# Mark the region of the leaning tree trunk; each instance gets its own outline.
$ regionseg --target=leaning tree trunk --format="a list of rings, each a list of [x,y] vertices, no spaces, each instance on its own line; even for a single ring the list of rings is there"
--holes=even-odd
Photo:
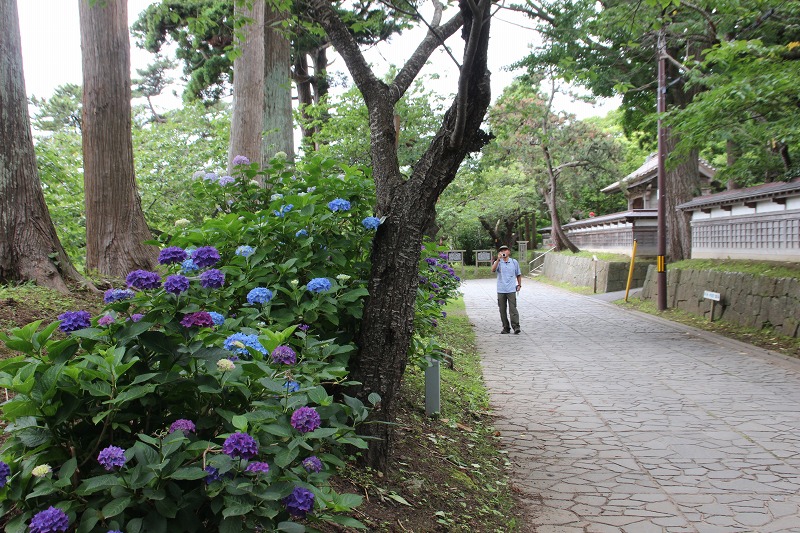
[[[490,21],[489,0],[477,2],[460,1],[458,16],[439,26],[441,12],[437,13],[426,37],[392,83],[388,86],[374,76],[360,52],[356,43],[329,3],[323,0],[309,0],[309,4],[316,20],[323,26],[332,42],[344,59],[367,104],[370,127],[373,176],[376,186],[376,216],[386,217],[376,233],[371,254],[372,269],[368,286],[369,291],[358,340],[359,351],[351,360],[351,377],[362,384],[354,392],[363,400],[373,391],[381,395],[381,401],[370,417],[375,423],[363,427],[362,431],[375,438],[362,459],[376,469],[386,470],[392,446],[392,431],[389,423],[395,419],[396,397],[408,358],[408,351],[413,331],[421,243],[424,230],[435,218],[435,204],[442,191],[454,178],[459,166],[468,153],[480,150],[490,137],[479,129],[490,102],[490,84],[486,61]],[[461,26],[463,20],[462,36],[466,44],[456,99],[446,114],[441,127],[408,179],[404,179],[400,171],[395,143],[394,106],[416,76],[430,53]]]
[[[81,281],[82,277],[75,270],[60,243],[46,206],[38,174],[32,138],[23,71],[20,34],[16,0],[0,1],[0,282],[32,280],[41,285],[68,292],[65,280]]]
[[[277,151],[283,151],[292,158],[294,151],[291,106],[290,57],[291,52],[289,42],[276,28],[279,18],[266,4],[265,0],[256,0],[251,8],[237,3],[236,12],[251,19],[242,29],[244,38],[240,43],[241,55],[234,60],[233,105],[229,151],[229,171],[233,157],[242,155],[265,166]]]
[[[156,264],[156,249],[143,243],[152,237],[145,220],[136,186],[131,131],[131,106],[130,51],[126,0],[108,0],[91,4],[88,0],[79,0],[83,79],[82,136],[86,216],[87,268],[108,276],[124,277],[130,270],[139,268],[150,269]]]
[[[574,253],[580,252],[579,248],[571,241],[563,230],[559,219],[556,200],[557,194],[557,179],[551,170],[549,173],[549,186],[545,194],[547,206],[551,219],[551,236],[555,250],[560,251],[567,249]]]

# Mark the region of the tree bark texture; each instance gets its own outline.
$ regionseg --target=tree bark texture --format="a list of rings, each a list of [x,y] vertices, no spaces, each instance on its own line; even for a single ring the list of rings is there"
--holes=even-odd
[[[435,217],[435,203],[441,193],[454,178],[459,166],[468,153],[480,150],[490,137],[479,129],[490,102],[490,86],[486,60],[489,32],[489,0],[481,1],[474,14],[466,1],[460,3],[460,15],[440,27],[436,16],[432,25],[440,32],[438,38],[431,30],[390,86],[374,76],[349,33],[327,1],[309,0],[308,4],[315,18],[325,29],[334,46],[344,59],[353,78],[363,95],[368,109],[371,137],[371,152],[377,201],[376,216],[386,216],[373,241],[371,274],[368,286],[369,292],[358,340],[359,350],[351,360],[351,377],[362,384],[354,393],[363,400],[373,391],[383,398],[370,417],[375,423],[361,427],[362,431],[375,438],[362,459],[374,468],[386,470],[392,446],[391,426],[384,422],[394,421],[397,393],[408,359],[408,350],[413,331],[421,243],[424,231]],[[411,176],[406,179],[400,173],[395,143],[394,106],[408,87],[442,37],[446,38],[463,25],[465,56],[459,88],[464,94],[457,95],[431,145],[415,166]],[[474,16],[479,21],[472,25]]]
[[[17,0],[0,1],[0,282],[30,280],[65,293],[69,291],[64,280],[82,280],[62,248],[46,206],[38,173],[28,111],[28,104],[24,81],[20,33],[18,19]]]
[[[499,219],[493,227],[484,217],[479,217],[479,221],[484,229],[486,230],[493,242],[496,248],[504,244],[513,250],[515,238],[518,234],[515,229],[522,215],[516,215],[505,219]],[[501,225],[503,226],[501,231]]]
[[[123,277],[133,269],[150,269],[156,265],[156,248],[143,243],[152,237],[144,217],[135,179],[133,152],[131,136],[131,101],[130,50],[126,0],[108,0],[90,5],[88,0],[79,0],[83,79],[82,135],[86,216],[87,268],[108,276]]]
[[[279,15],[266,5],[265,0],[256,0],[251,8],[236,4],[237,13],[251,19],[242,29],[243,39],[240,43],[241,55],[234,60],[233,105],[229,151],[229,172],[232,160],[237,155],[244,155],[254,162],[260,162],[263,166],[279,151],[283,151],[291,158],[294,152],[291,100],[290,56],[291,52],[289,41],[279,32]]]
[[[698,153],[695,149],[673,166],[668,166],[665,179],[667,188],[665,199],[667,234],[667,254],[669,261],[678,261],[691,258],[691,226],[689,213],[677,209],[678,205],[689,201],[700,193]],[[667,129],[665,139],[665,146],[668,154],[672,153],[679,140]]]

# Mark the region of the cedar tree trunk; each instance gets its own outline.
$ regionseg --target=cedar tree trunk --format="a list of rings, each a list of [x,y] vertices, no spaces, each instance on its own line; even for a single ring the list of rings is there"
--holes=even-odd
[[[149,269],[156,265],[156,248],[143,243],[153,237],[146,223],[136,185],[131,134],[131,104],[130,50],[126,0],[108,0],[90,5],[89,0],[79,0],[83,79],[82,135],[86,217],[86,267],[103,275],[122,277],[136,268]]]
[[[291,158],[294,152],[291,106],[290,55],[290,44],[280,31],[278,14],[266,5],[265,0],[256,0],[251,9],[237,4],[235,11],[251,20],[241,29],[244,37],[240,43],[241,55],[234,60],[233,105],[229,151],[229,171],[232,159],[237,155],[243,155],[263,166],[279,151],[283,151]]]
[[[83,281],[75,270],[60,243],[46,206],[38,174],[28,111],[28,105],[23,74],[21,43],[16,0],[0,1],[0,282],[30,280],[65,293],[69,291],[64,280]]]
[[[377,201],[376,216],[386,218],[376,233],[371,254],[372,270],[368,285],[369,291],[358,340],[359,350],[351,360],[351,377],[362,384],[354,392],[364,400],[372,391],[381,395],[381,401],[370,417],[375,422],[361,428],[373,438],[363,460],[373,468],[387,470],[392,443],[391,423],[395,418],[396,395],[406,366],[414,319],[421,244],[424,230],[435,219],[435,204],[440,194],[453,179],[467,153],[479,151],[491,138],[479,129],[490,102],[490,86],[486,60],[490,21],[489,0],[461,1],[459,14],[440,26],[442,5],[435,3],[437,9],[428,33],[390,85],[386,85],[373,74],[349,32],[329,3],[323,0],[309,0],[306,4],[344,60],[367,105],[371,137],[371,153]],[[407,179],[400,174],[395,139],[394,106],[408,88],[434,49],[463,25],[462,34],[465,45],[457,95],[434,139]]]

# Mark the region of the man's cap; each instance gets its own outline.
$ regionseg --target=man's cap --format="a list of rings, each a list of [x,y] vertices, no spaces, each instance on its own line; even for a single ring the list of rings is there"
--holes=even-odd
[[[500,251],[505,250],[509,250],[509,247],[505,245],[501,245],[503,246],[500,246],[498,250]]]

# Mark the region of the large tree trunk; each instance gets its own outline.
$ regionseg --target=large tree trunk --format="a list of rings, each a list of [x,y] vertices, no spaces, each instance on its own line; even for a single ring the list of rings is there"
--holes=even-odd
[[[490,102],[489,74],[486,64],[490,21],[489,0],[481,0],[474,14],[469,6],[476,3],[462,1],[460,15],[439,27],[440,12],[434,19],[437,35],[432,30],[389,87],[376,78],[367,65],[356,44],[327,1],[310,0],[310,7],[345,61],[367,104],[371,136],[371,152],[377,201],[376,215],[386,217],[373,240],[371,277],[368,285],[369,294],[358,340],[359,350],[351,360],[351,377],[362,384],[354,392],[359,398],[366,398],[370,392],[377,392],[383,399],[370,418],[377,422],[392,422],[395,416],[396,396],[406,365],[413,326],[420,254],[423,231],[435,218],[435,203],[442,191],[454,178],[460,164],[468,153],[480,150],[490,138],[479,129]],[[407,180],[400,173],[395,142],[394,107],[433,50],[460,26],[462,21],[465,52],[456,99],[446,114],[441,128]],[[375,423],[363,427],[362,431],[375,438],[364,456],[365,463],[385,471],[392,446],[392,429],[388,423]]]
[[[156,248],[142,244],[152,237],[145,220],[136,186],[131,135],[131,107],[130,50],[126,0],[108,0],[90,5],[89,0],[79,0],[83,79],[82,135],[86,215],[87,269],[96,271],[103,275],[122,277],[135,268],[153,268],[156,263]]]
[[[0,1],[0,282],[32,280],[41,285],[68,292],[65,280],[82,280],[61,246],[46,206],[38,174],[32,139],[23,71],[21,44],[16,0]]]
[[[252,161],[264,165],[279,151],[284,151],[289,157],[293,157],[294,149],[291,107],[290,52],[289,42],[278,30],[278,16],[266,4],[265,0],[257,0],[250,8],[236,4],[236,12],[252,20],[241,29],[244,37],[240,44],[242,54],[234,60],[233,105],[229,151],[229,170],[232,159],[237,155],[244,155]]]
[[[667,234],[667,254],[669,261],[678,261],[690,258],[691,250],[691,234],[690,215],[686,212],[677,209],[678,205],[689,201],[700,193],[698,153],[695,149],[673,166],[669,166],[666,172],[666,189],[665,199]],[[667,154],[672,153],[679,140],[667,130],[665,137],[665,146]]]
[[[498,220],[493,227],[484,217],[479,217],[479,221],[484,229],[487,231],[495,246],[505,245],[513,249],[517,234],[515,228],[519,220],[522,215],[517,215],[510,218],[502,219]],[[503,228],[501,232],[501,223]]]
[[[552,180],[550,187],[546,195],[547,204],[551,219],[551,237],[555,251],[562,251],[568,249],[574,253],[580,252],[579,248],[571,241],[563,230],[558,215],[556,200],[556,180]]]

